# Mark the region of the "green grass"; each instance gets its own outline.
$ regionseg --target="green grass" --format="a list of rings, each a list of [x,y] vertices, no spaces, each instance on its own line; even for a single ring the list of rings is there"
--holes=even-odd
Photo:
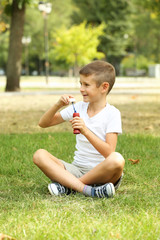
[[[48,240],[71,239],[75,240],[80,239],[95,239],[100,240],[121,239],[125,240],[146,239],[156,240],[160,239],[160,177],[160,137],[156,137],[140,135],[121,135],[119,139],[117,150],[123,154],[126,160],[124,180],[122,185],[113,199],[97,199],[87,198],[80,194],[71,196],[55,197],[49,195],[47,188],[48,180],[32,162],[32,156],[35,151],[40,148],[44,148],[58,157],[71,162],[73,157],[75,140],[73,133],[65,132],[66,133],[24,134],[16,134],[0,135],[0,231],[19,240]],[[132,165],[128,158],[136,159],[140,159],[139,164]]]

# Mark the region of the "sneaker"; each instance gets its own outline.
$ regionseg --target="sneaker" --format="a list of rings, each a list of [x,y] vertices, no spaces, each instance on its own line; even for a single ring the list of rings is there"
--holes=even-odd
[[[114,185],[116,191],[120,186],[122,181],[122,179],[124,175],[124,174],[123,172],[121,176],[115,184]]]
[[[95,196],[99,198],[109,198],[113,197],[115,193],[115,189],[113,184],[112,183],[108,183],[97,187],[93,187],[94,191],[92,195],[93,196]]]
[[[65,187],[59,183],[55,182],[52,183],[51,182],[48,186],[48,189],[51,195],[56,195],[56,196],[65,194],[68,195],[72,192],[71,189],[70,189],[66,187]]]

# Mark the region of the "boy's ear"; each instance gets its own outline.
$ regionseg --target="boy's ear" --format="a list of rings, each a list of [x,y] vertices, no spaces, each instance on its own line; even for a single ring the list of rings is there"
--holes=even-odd
[[[104,92],[108,92],[109,88],[109,83],[107,82],[103,82],[102,85],[102,91]]]

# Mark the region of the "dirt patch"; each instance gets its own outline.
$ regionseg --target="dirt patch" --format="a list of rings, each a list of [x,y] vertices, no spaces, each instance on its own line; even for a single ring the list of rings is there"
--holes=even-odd
[[[37,95],[33,96],[0,96],[0,133],[27,133],[44,132],[67,131],[72,131],[70,123],[66,123],[53,127],[46,129],[42,129],[38,126],[38,122],[43,113],[55,103],[59,99],[59,95]],[[114,105],[121,111],[122,117],[123,128],[123,132],[128,133],[149,133],[155,135],[159,135],[160,131],[160,120],[159,116],[160,108],[160,95],[120,95],[110,94],[108,97],[108,102]],[[82,100],[82,97],[79,95],[75,95],[76,101]]]

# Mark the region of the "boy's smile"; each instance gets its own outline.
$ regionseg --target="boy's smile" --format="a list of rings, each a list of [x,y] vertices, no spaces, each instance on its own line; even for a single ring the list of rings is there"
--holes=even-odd
[[[90,76],[87,77],[80,75],[80,85],[81,83],[80,91],[83,97],[83,100],[86,102],[90,101],[88,102],[90,102],[97,92],[98,89],[95,82],[92,78],[94,77]]]
[[[89,103],[98,102],[101,97],[102,99],[102,85],[101,85],[98,87],[97,88],[96,82],[93,78],[93,75],[87,76],[88,77],[81,75],[80,76],[80,85],[81,83],[80,91],[83,97],[83,101],[86,102],[91,102]]]

